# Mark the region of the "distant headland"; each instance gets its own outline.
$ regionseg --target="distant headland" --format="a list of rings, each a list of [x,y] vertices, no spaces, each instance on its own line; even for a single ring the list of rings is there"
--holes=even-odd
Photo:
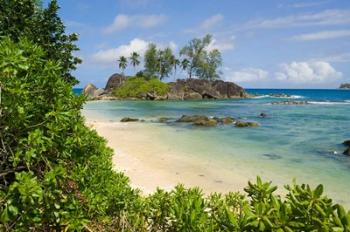
[[[339,89],[346,89],[350,90],[350,83],[344,83],[340,85]]]

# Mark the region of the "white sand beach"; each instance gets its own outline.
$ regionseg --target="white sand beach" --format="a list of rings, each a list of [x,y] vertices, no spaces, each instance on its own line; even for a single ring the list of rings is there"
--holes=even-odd
[[[158,130],[152,130],[151,126],[141,123],[102,122],[104,121],[88,121],[87,124],[96,130],[102,136],[107,139],[109,146],[114,150],[115,154],[113,160],[116,170],[124,172],[130,179],[132,186],[141,189],[145,195],[152,192],[158,187],[163,189],[170,190],[179,183],[181,183],[188,187],[201,187],[205,193],[210,193],[214,191],[222,192],[237,191],[242,191],[247,184],[247,177],[238,175],[232,176],[232,172],[214,166],[214,164],[205,160],[201,160],[175,153],[176,151],[167,145],[158,143],[155,139],[158,135]]]

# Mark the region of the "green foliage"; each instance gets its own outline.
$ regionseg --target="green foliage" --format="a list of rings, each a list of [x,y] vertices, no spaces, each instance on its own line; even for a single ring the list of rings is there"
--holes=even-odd
[[[181,185],[168,192],[159,189],[149,196],[142,196],[139,191],[130,187],[128,178],[112,169],[112,150],[106,146],[106,141],[86,126],[80,112],[84,102],[84,96],[78,96],[73,93],[71,85],[62,77],[67,69],[63,62],[55,58],[49,59],[48,49],[26,39],[17,39],[15,35],[26,28],[21,24],[31,23],[33,13],[42,10],[31,1],[3,1],[6,7],[15,7],[12,2],[25,4],[18,6],[18,12],[24,9],[23,18],[14,16],[9,9],[9,16],[19,24],[14,28],[1,21],[1,26],[8,25],[6,30],[10,37],[4,37],[0,42],[0,231],[186,231],[289,231],[350,231],[350,212],[323,195],[323,186],[319,185],[314,189],[307,185],[299,185],[295,184],[286,186],[287,193],[284,198],[276,194],[277,187],[268,182],[264,182],[258,177],[256,183],[249,182],[245,191],[247,195],[237,193],[219,194],[215,193],[207,197],[197,188],[186,188]],[[168,86],[155,78],[148,80],[142,77],[135,77],[128,80],[122,88],[121,96],[132,97],[135,92],[141,95],[166,94]],[[69,57],[61,59],[68,63]]]
[[[115,90],[114,91],[114,95],[120,98],[144,98],[156,96],[160,96],[165,95],[168,91],[169,88],[167,84],[162,82],[158,79],[156,78],[152,78],[148,80],[142,77],[131,77],[133,78],[128,78],[124,84],[119,88]]]
[[[149,44],[148,48],[145,53],[144,59],[145,65],[144,75],[149,78],[150,77],[159,76],[157,77],[161,80],[169,76],[173,69],[176,70],[177,64],[178,66],[178,62],[175,58],[171,49],[169,48],[161,49],[157,49],[156,45],[154,44]]]
[[[0,41],[0,86],[2,91],[0,115],[0,231],[12,230],[17,231],[39,230],[43,231],[64,230],[74,231],[87,227],[89,222],[96,218],[118,215],[138,197],[138,193],[131,189],[128,184],[128,180],[124,175],[113,172],[111,160],[112,152],[106,145],[105,141],[85,126],[80,110],[84,101],[83,97],[74,95],[70,85],[61,78],[61,64],[56,61],[47,60],[45,51],[38,46],[24,40],[15,43],[8,38]]]
[[[61,67],[60,69],[61,75],[64,79],[73,85],[79,82],[71,75],[71,71],[76,69],[77,64],[81,63],[81,60],[73,55],[73,52],[78,51],[78,47],[74,44],[78,38],[77,34],[65,34],[65,27],[57,12],[58,12],[59,8],[56,0],[50,1],[47,8],[42,8],[41,4],[36,0],[0,0],[0,36],[8,36],[14,41],[19,41],[21,37],[25,37],[36,44],[42,47],[46,51],[45,56],[46,59],[59,62]]]
[[[211,80],[219,78],[219,74],[218,69],[222,64],[221,52],[217,49],[215,49],[208,51],[208,47],[212,42],[212,36],[208,34],[201,39],[196,38],[190,41],[189,44],[184,47],[180,50],[180,55],[185,57],[182,63],[182,68],[188,72],[189,78],[192,78],[194,74],[199,78],[204,79]]]
[[[156,45],[151,43],[152,44],[149,44],[144,56],[144,63],[145,71],[144,71],[147,76],[155,76],[157,73],[159,69],[159,67],[157,55],[157,49]]]
[[[140,55],[136,52],[132,52],[129,58],[131,64],[134,68],[140,64],[140,60],[138,59],[140,59]]]
[[[127,67],[128,62],[126,57],[124,56],[120,56],[118,60],[118,66],[120,70],[121,68],[122,73],[124,73],[124,71]]]

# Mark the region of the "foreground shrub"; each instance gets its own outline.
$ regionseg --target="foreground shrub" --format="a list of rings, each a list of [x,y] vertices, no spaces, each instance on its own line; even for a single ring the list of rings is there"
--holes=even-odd
[[[148,80],[143,77],[132,77],[127,79],[125,83],[120,87],[119,88],[114,90],[114,95],[120,98],[145,98],[149,97],[162,96],[166,94],[168,92],[169,88],[167,84],[162,82],[158,79],[154,78],[152,78]]]
[[[265,182],[258,178],[256,183],[249,182],[244,195],[239,193],[217,194],[206,196],[197,188],[187,189],[180,185],[170,192],[159,190],[148,196],[142,196],[138,191],[131,188],[127,177],[112,170],[112,150],[106,146],[106,141],[98,136],[96,132],[86,127],[80,112],[85,99],[74,94],[70,85],[60,77],[60,64],[46,59],[45,51],[24,39],[16,43],[5,37],[0,43],[0,188],[0,231],[189,231],[350,231],[350,211],[346,212],[342,206],[333,203],[331,199],[323,195],[323,188],[321,184],[314,189],[307,185],[286,185],[287,195],[283,198],[275,193],[277,187]],[[143,81],[132,78],[131,82]]]
[[[25,40],[15,43],[5,39],[0,42],[0,85],[1,89],[0,130],[0,231],[13,230],[19,231],[38,230],[48,231],[55,230],[82,230],[94,218],[113,217],[118,215],[138,197],[137,193],[129,187],[128,180],[124,175],[113,172],[111,160],[112,151],[106,146],[106,142],[93,131],[84,126],[84,118],[79,114],[84,101],[83,97],[74,95],[70,85],[61,78],[61,66],[57,62],[46,60],[45,52],[39,47]]]

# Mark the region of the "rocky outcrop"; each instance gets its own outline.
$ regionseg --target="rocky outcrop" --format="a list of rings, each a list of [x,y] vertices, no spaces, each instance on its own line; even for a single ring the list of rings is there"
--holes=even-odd
[[[179,99],[183,100],[204,99],[221,99],[240,98],[244,98],[248,97],[248,95],[243,88],[231,82],[227,82],[220,80],[212,81],[197,79],[187,79],[185,80],[178,80],[172,83],[169,83],[170,89],[168,95],[168,99],[173,100],[179,100]]]
[[[347,149],[342,153],[345,155],[350,156],[350,140],[347,140],[343,142],[343,145],[347,146]]]
[[[261,126],[259,124],[255,122],[251,122],[237,121],[235,124],[236,127],[257,127]]]
[[[93,98],[95,95],[95,91],[96,93],[97,88],[96,86],[90,83],[86,85],[83,90],[83,94],[88,98]]]
[[[114,89],[117,88],[119,88],[125,81],[127,77],[121,74],[116,73],[112,75],[111,75],[108,80],[105,89],[108,93],[109,92]]]
[[[350,89],[350,83],[345,83],[341,84],[339,88],[342,89]]]
[[[245,98],[249,97],[249,96],[242,87],[239,86],[232,82],[227,82],[220,80],[213,81],[198,79],[188,79],[184,80],[178,80],[175,82],[169,83],[169,91],[165,95],[159,96],[154,93],[146,93],[140,97],[140,99],[151,100],[190,100],[213,99],[224,99],[241,98]],[[85,86],[89,100],[114,99],[112,92],[112,90],[120,88],[124,84],[128,77],[117,73],[110,76],[104,90],[97,90],[97,88],[90,83],[86,88]]]
[[[88,84],[87,84],[83,90],[83,94],[87,97],[88,100],[112,100],[117,99],[111,95],[105,91],[105,90],[101,88],[97,88],[97,87],[90,83]]]
[[[121,119],[121,122],[136,122],[140,121],[140,120],[136,118],[125,117]]]
[[[203,126],[208,127],[215,126],[218,124],[228,125],[229,124],[233,124],[237,127],[257,127],[261,126],[258,123],[254,122],[250,122],[238,121],[235,119],[231,117],[225,117],[221,118],[217,117],[210,118],[204,115],[183,115],[182,117],[177,120],[176,121],[176,122],[185,123],[191,123],[192,125],[199,126]]]

